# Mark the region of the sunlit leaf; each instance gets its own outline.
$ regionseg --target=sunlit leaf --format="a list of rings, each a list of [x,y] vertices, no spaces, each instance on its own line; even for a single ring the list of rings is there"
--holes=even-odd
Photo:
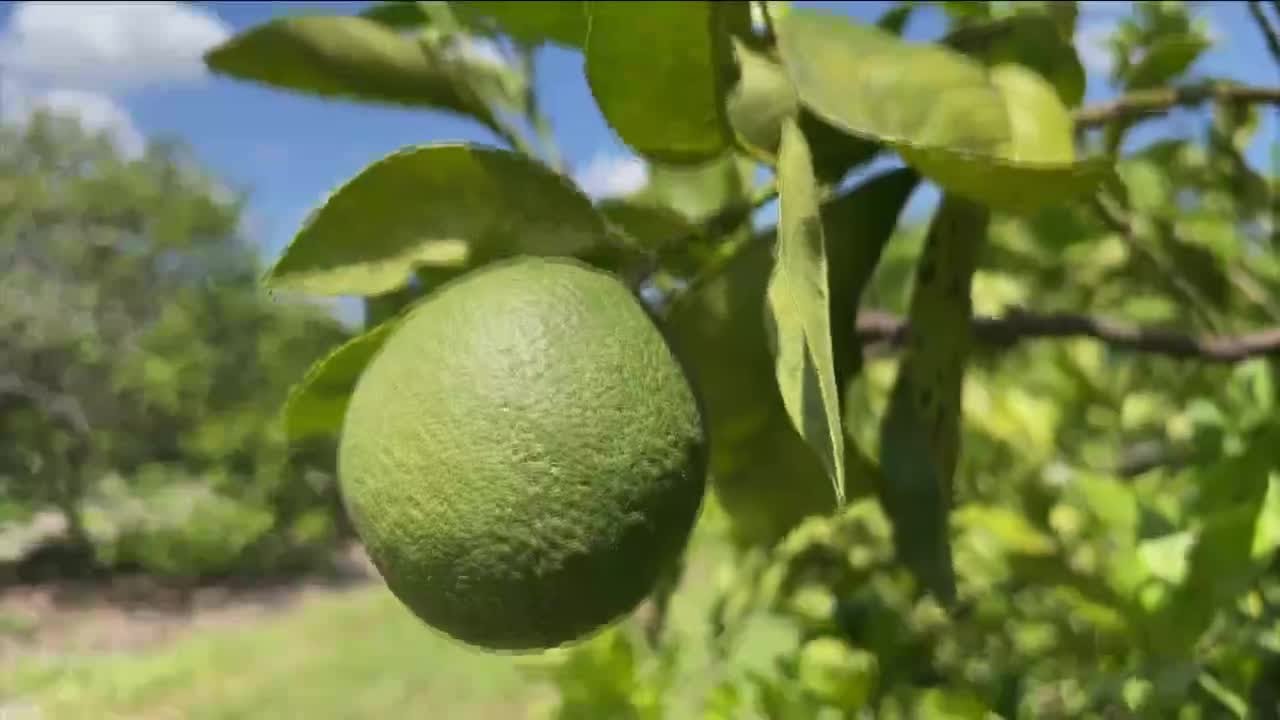
[[[973,532],[988,534],[995,538],[1006,553],[1030,556],[1050,555],[1056,549],[1053,539],[1045,533],[1033,526],[1025,516],[1013,509],[987,505],[969,504],[956,510],[953,518],[958,527]]]
[[[836,497],[817,456],[792,426],[778,390],[775,368],[764,326],[766,290],[772,266],[773,237],[758,237],[715,275],[675,302],[666,321],[673,340],[701,393],[711,434],[712,470],[717,496],[731,517],[736,536],[764,542],[775,540],[805,517],[834,510]],[[855,192],[825,204],[820,214],[836,264],[830,266],[833,277],[832,314],[851,313],[915,177],[910,170],[888,172]],[[846,489],[850,496],[864,492],[870,477],[852,446],[846,444]],[[839,326],[833,325],[833,340],[840,338]]]
[[[461,89],[455,78],[465,67],[434,61],[422,47],[380,23],[360,17],[332,16],[298,16],[275,19],[246,30],[205,54],[206,65],[215,72],[284,89],[317,95],[436,108],[474,117],[491,126],[491,112]]]
[[[966,27],[951,34],[945,40],[947,46],[960,51],[992,67],[1009,63],[1017,63],[1037,72],[1055,88],[1062,103],[1068,107],[1078,106],[1085,95],[1086,75],[1069,33],[1064,34],[1060,22],[1047,11],[1032,13],[1026,12],[981,24]],[[1072,5],[1064,2],[1052,2],[1051,7]]]
[[[1261,440],[1246,454],[1223,462],[1221,479],[1229,479],[1240,491],[1218,496],[1210,507],[1220,508],[1207,512],[1188,556],[1186,576],[1157,619],[1163,630],[1152,639],[1157,648],[1168,653],[1183,653],[1196,642],[1218,613],[1248,588],[1263,570],[1268,557],[1257,551],[1263,547],[1258,541],[1260,527],[1266,527],[1271,521],[1263,519],[1263,514],[1273,508],[1266,502],[1270,493],[1269,466],[1272,455],[1269,446],[1275,442],[1275,433],[1261,433],[1254,439]]]
[[[750,32],[750,17],[746,2],[712,2],[694,0],[676,3],[588,2],[589,30],[586,48],[586,74],[593,95],[606,120],[624,142],[645,157],[673,164],[697,164],[716,158],[730,146],[731,137],[723,102],[735,79],[730,37]]]
[[[783,126],[778,173],[780,216],[776,261],[767,291],[768,318],[774,331],[778,386],[789,416],[802,437],[808,441],[822,461],[833,484],[839,503],[844,500],[844,437],[839,389],[836,380],[836,363],[832,339],[830,287],[826,239],[819,212],[819,200],[809,148],[798,126],[792,121]]]
[[[315,364],[292,390],[287,400],[284,412],[286,431],[291,441],[295,441],[318,435],[338,435],[350,397],[362,372],[397,326],[399,320],[391,319],[352,339]]]
[[[934,688],[922,692],[917,701],[912,717],[921,720],[985,720],[989,717],[988,708],[977,696],[965,691]],[[964,3],[948,3],[950,5]]]
[[[782,124],[789,118],[798,117],[799,125],[811,147],[816,177],[822,182],[833,182],[840,179],[852,168],[868,160],[882,148],[879,144],[837,129],[800,107],[795,91],[782,66],[764,54],[735,39],[734,47],[740,70],[739,80],[726,100],[730,122],[741,145],[756,157],[769,164],[775,164]]]
[[[875,654],[853,648],[836,638],[818,638],[808,642],[801,650],[798,662],[799,681],[803,688],[825,702],[847,711],[855,711],[864,707],[870,699],[878,677],[878,663]]]
[[[586,197],[564,177],[519,153],[462,144],[440,144],[408,147],[377,161],[335,191],[310,217],[267,277],[271,286],[327,295],[384,293],[404,285],[418,266],[476,265],[516,254],[585,256],[609,241],[605,222]]]
[[[1047,93],[1034,88],[1032,80],[1010,80],[1013,71],[992,76],[984,65],[942,46],[908,43],[870,26],[860,25],[844,17],[813,11],[794,11],[779,26],[779,49],[802,104],[822,119],[849,132],[889,144],[924,175],[950,191],[1000,210],[1023,213],[1051,203],[1062,202],[1094,189],[1109,174],[1109,164],[1104,160],[1076,161],[1058,156],[1057,150],[1070,146],[1072,135],[1051,140],[1052,152],[1039,150],[1039,144],[1071,119],[1050,85]],[[1046,127],[1010,119],[1012,115],[1037,116]],[[1035,137],[1019,137],[1031,128]]]
[[[626,199],[642,204],[662,206],[673,210],[693,223],[706,221],[728,206],[745,202],[750,188],[754,168],[750,162],[731,153],[727,153],[709,162],[693,166],[675,166],[658,163],[650,164],[649,182],[644,188]]]

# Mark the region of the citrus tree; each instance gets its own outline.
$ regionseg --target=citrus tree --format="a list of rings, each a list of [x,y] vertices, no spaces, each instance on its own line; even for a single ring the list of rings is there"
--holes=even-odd
[[[365,297],[368,329],[311,369],[285,407],[292,438],[340,434],[355,447],[413,421],[396,395],[426,395],[444,404],[435,369],[379,369],[467,355],[427,352],[429,338],[470,348],[475,330],[409,331],[482,272],[537,258],[567,258],[616,278],[653,317],[698,398],[713,506],[723,513],[737,555],[707,619],[713,649],[700,658],[672,632],[649,647],[617,627],[571,648],[557,671],[560,717],[989,717],[1276,717],[1280,710],[1280,585],[1274,553],[1280,541],[1280,435],[1274,356],[1280,348],[1275,182],[1245,160],[1263,107],[1280,102],[1280,90],[1188,73],[1212,40],[1183,3],[1139,3],[1110,39],[1116,99],[1085,106],[1075,2],[945,2],[948,32],[930,43],[903,40],[903,28],[926,3],[898,3],[875,24],[777,2],[400,2],[375,5],[359,16],[287,16],[247,30],[206,55],[213,71],[288,90],[357,101],[395,103],[468,117],[493,132],[495,144],[423,143],[375,160],[315,209],[267,277],[282,290]],[[535,51],[550,44],[577,54],[603,119],[649,167],[649,185],[629,196],[592,201],[568,180],[535,87]],[[431,604],[426,586],[455,584],[457,569],[417,547],[411,521],[357,500],[367,542],[393,590],[410,604]],[[425,508],[504,500],[487,486],[433,482],[432,455],[405,461],[388,449],[380,470],[421,490],[382,496]],[[611,369],[617,344],[603,340],[543,350],[534,331],[506,352]],[[1166,112],[1191,108],[1207,119],[1190,132],[1134,135]],[[493,422],[475,431],[496,455],[516,451],[508,430]],[[904,213],[909,199],[927,185],[941,197],[923,221]],[[505,516],[518,529],[565,518],[542,506]],[[767,653],[748,640],[762,622],[785,630]],[[655,607],[666,607],[674,583],[654,574]],[[524,577],[530,555],[510,551],[510,575]],[[647,403],[643,371],[615,382],[637,384],[635,404]],[[569,429],[589,428],[598,414],[580,408]],[[501,63],[468,51],[479,42],[498,48]],[[776,199],[776,227],[752,222]],[[555,397],[531,371],[529,393]],[[1254,9],[1280,60],[1274,27]],[[549,323],[577,321],[573,303]],[[685,526],[672,520],[665,531],[683,541]],[[601,407],[618,400],[605,382]],[[693,705],[676,707],[692,685]]]
[[[276,303],[260,288],[257,252],[239,230],[241,201],[217,186],[179,145],[155,142],[138,158],[125,157],[107,138],[89,133],[72,119],[39,114],[23,126],[0,129],[0,399],[0,529],[25,528],[28,517],[52,511],[65,521],[69,569],[140,567],[156,574],[189,577],[247,569],[268,570],[327,552],[335,535],[332,442],[324,441],[289,448],[276,420],[292,378],[349,334],[317,308]],[[30,561],[41,548],[21,543],[4,551],[3,561]]]

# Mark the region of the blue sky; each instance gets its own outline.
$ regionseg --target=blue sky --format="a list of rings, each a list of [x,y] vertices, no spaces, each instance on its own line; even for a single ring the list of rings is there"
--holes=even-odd
[[[324,195],[371,162],[405,145],[442,140],[493,142],[488,132],[465,120],[438,113],[318,100],[204,74],[199,59],[202,50],[232,34],[274,17],[302,12],[355,14],[369,2],[280,2],[0,3],[0,119],[19,121],[36,106],[57,108],[113,133],[123,146],[136,150],[147,136],[176,136],[186,141],[205,164],[229,185],[251,193],[247,228],[269,258],[276,256],[304,217]],[[641,168],[601,120],[582,77],[580,56],[552,48],[539,57],[540,90],[571,171],[591,193],[625,190],[644,180]],[[1223,41],[1196,65],[1195,73],[1229,77],[1258,84],[1280,84],[1280,76],[1242,2],[1199,3],[1200,13]],[[1097,41],[1130,6],[1123,2],[1083,2],[1079,39],[1090,73],[1088,101],[1097,101],[1115,94],[1102,77],[1106,59],[1096,48]],[[796,2],[800,6],[824,7],[868,21],[881,15],[887,2]],[[1256,165],[1266,164],[1279,130],[1272,112],[1249,155]],[[908,35],[922,39],[937,37],[942,27],[940,10],[918,12]],[[1189,130],[1204,121],[1204,113],[1182,112],[1169,121]],[[924,194],[916,205],[929,204],[932,198]]]

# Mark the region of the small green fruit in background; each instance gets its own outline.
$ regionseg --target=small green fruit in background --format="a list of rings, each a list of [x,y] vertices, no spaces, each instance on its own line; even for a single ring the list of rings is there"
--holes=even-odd
[[[339,454],[340,481],[353,524],[391,591],[427,624],[463,642],[495,650],[540,650],[579,640],[633,610],[685,547],[704,496],[707,445],[701,412],[683,370],[643,306],[617,278],[572,260],[523,257],[486,266],[445,285],[409,313],[363,373],[347,410]]]

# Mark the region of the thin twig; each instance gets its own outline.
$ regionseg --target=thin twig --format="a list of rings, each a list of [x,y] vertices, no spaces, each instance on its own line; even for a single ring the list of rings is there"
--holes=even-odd
[[[1280,32],[1266,16],[1262,9],[1260,0],[1250,0],[1247,4],[1250,14],[1264,37],[1269,50],[1276,63],[1280,66]],[[1276,11],[1280,12],[1279,4]]]
[[[1261,356],[1280,355],[1280,326],[1244,335],[1199,338],[1163,328],[1147,328],[1107,319],[1069,313],[1039,314],[1017,309],[1003,317],[973,317],[974,339],[987,346],[1006,347],[1022,341],[1034,339],[1086,337],[1098,340],[1111,347],[1181,359],[1197,359],[1207,362],[1233,363]],[[909,323],[898,316],[880,311],[864,311],[858,316],[856,332],[863,345],[876,349],[899,349],[909,334]]]
[[[1135,92],[1109,101],[1082,108],[1075,113],[1075,123],[1078,128],[1093,128],[1115,121],[1163,114],[1175,108],[1196,105],[1209,101],[1280,105],[1280,88],[1247,86],[1228,82],[1209,82],[1170,88],[1162,88]]]

